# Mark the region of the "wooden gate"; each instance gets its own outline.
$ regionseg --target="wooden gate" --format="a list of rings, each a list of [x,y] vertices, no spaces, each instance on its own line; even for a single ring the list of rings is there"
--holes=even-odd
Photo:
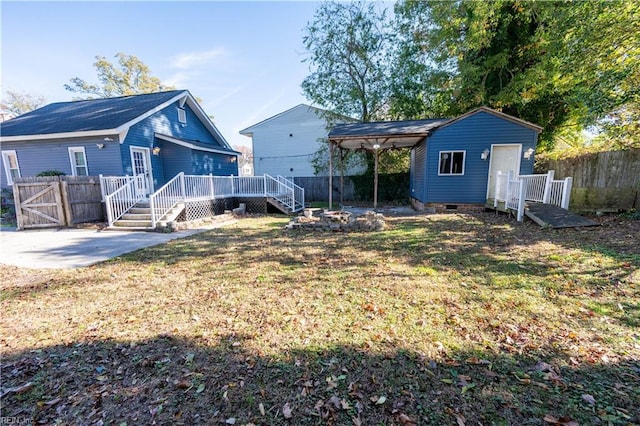
[[[51,182],[46,182],[14,183],[14,196],[16,213],[17,227],[19,229],[65,226],[66,220],[63,207],[61,187],[59,180]]]

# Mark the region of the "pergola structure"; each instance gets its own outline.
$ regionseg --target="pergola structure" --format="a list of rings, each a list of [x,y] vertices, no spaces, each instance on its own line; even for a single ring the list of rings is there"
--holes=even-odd
[[[362,123],[352,123],[338,124],[328,134],[329,148],[329,208],[332,208],[333,169],[332,160],[334,147],[351,150],[371,151],[374,157],[374,209],[377,208],[378,182],[378,168],[380,152],[384,150],[413,148],[424,139],[435,129],[450,121],[450,119],[430,119],[426,120],[393,121]]]

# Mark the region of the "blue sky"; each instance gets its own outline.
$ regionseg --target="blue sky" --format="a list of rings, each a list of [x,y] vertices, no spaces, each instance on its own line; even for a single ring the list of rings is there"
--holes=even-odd
[[[96,84],[95,55],[102,55],[115,62],[114,55],[119,52],[135,55],[151,68],[152,74],[167,84],[190,90],[193,95],[202,99],[205,111],[215,117],[215,123],[230,144],[250,146],[250,138],[238,134],[240,130],[301,103],[309,103],[302,94],[300,84],[309,73],[308,65],[301,60],[305,57],[302,39],[307,23],[312,21],[318,3],[309,1],[253,2],[240,1],[158,2],[1,2],[1,43],[2,94],[9,90],[44,96],[48,102],[70,101],[75,95],[62,87],[73,77],[79,77]]]

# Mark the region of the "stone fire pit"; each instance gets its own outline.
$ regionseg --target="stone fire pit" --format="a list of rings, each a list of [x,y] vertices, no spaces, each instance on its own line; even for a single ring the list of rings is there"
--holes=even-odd
[[[372,211],[367,211],[363,214],[357,215],[347,211],[329,211],[322,209],[311,209],[304,209],[303,215],[293,218],[285,228],[295,230],[329,231],[338,232],[365,231],[365,232],[378,231],[385,229],[386,223],[383,215]]]

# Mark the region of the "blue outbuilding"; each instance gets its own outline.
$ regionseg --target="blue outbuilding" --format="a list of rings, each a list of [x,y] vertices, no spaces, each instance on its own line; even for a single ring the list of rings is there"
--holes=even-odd
[[[11,186],[14,178],[32,176],[47,170],[55,170],[71,175],[145,176],[143,191],[152,193],[181,172],[192,175],[238,176],[237,158],[240,153],[234,151],[189,91],[185,90],[170,91],[113,98],[85,100],[50,104],[0,124],[0,137],[2,160],[0,167],[0,187]]]
[[[482,205],[495,197],[496,180],[499,172],[505,174],[511,171],[516,176],[533,174],[534,154],[541,127],[487,107],[480,107],[456,118],[347,124],[336,125],[329,134],[329,140],[332,145],[344,149],[366,150],[373,152],[375,160],[383,149],[411,149],[410,184],[410,196],[415,207],[421,209],[431,206],[438,208],[457,208],[462,205]]]

